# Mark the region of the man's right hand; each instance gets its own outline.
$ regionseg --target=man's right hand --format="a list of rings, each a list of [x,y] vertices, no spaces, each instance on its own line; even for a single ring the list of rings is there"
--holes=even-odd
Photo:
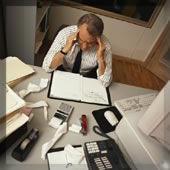
[[[76,39],[79,32],[79,28],[78,30],[69,36],[67,38],[66,43],[63,49],[61,50],[66,53],[72,48],[72,47],[75,42],[75,38]]]

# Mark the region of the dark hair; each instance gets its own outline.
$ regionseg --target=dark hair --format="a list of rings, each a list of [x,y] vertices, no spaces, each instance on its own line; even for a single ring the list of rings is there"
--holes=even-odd
[[[77,25],[79,26],[77,27],[81,26],[81,25],[86,23],[88,25],[87,30],[88,31],[90,35],[95,36],[101,36],[103,32],[104,26],[102,19],[95,15],[96,14],[89,13],[91,14],[86,14],[81,17],[78,21]]]

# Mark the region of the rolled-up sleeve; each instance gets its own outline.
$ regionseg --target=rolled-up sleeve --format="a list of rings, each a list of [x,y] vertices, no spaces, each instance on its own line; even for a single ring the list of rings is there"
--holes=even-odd
[[[55,69],[50,69],[50,67],[52,60],[56,53],[60,51],[61,49],[62,47],[63,49],[66,40],[66,36],[64,36],[64,30],[61,30],[56,37],[47,53],[44,59],[42,67],[43,67],[43,68],[46,72],[50,72],[54,70]]]
[[[100,82],[101,82],[103,86],[108,87],[112,81],[112,50],[110,45],[107,45],[107,46],[104,53],[104,58],[106,66],[105,70],[103,75],[99,76],[99,71],[97,68],[97,77]]]

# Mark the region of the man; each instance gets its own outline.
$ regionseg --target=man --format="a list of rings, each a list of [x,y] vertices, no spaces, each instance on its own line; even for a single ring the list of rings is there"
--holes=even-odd
[[[62,65],[64,70],[71,72],[78,73],[85,76],[90,77],[96,77],[106,88],[111,83],[112,79],[112,53],[111,46],[109,42],[104,35],[102,35],[104,27],[103,21],[97,16],[93,14],[86,14],[81,17],[78,21],[77,25],[69,26],[61,30],[56,37],[45,58],[43,64],[43,68],[48,72],[52,71],[58,68]],[[79,55],[80,60],[78,64],[76,59]]]

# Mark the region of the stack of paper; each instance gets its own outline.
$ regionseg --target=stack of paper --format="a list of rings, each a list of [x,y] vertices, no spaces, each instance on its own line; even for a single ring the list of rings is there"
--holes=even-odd
[[[11,134],[15,131],[20,127],[26,123],[29,119],[29,117],[24,114],[18,113],[11,118],[5,122],[1,123],[0,126],[0,142]]]
[[[28,76],[34,73],[35,71],[28,65],[24,63],[16,57],[7,57],[7,58],[1,61],[0,64],[2,66],[6,65],[6,83],[11,87],[15,85]]]
[[[25,105],[25,101],[18,96],[9,86],[4,84],[0,83],[0,97],[1,101],[0,118],[0,122],[3,121],[4,118],[5,120],[9,118],[10,117],[11,117],[16,113],[18,113],[20,108],[21,108]]]

